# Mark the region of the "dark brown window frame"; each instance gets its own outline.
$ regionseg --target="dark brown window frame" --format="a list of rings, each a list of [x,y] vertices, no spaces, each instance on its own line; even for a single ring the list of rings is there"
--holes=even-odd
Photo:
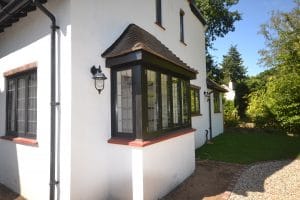
[[[214,113],[221,113],[221,105],[220,96],[220,92],[216,91],[213,92],[213,96],[214,102],[213,100],[214,108]]]
[[[156,24],[164,30],[166,29],[162,26],[162,1],[160,0],[156,0],[155,4],[156,3],[155,7],[156,5],[156,19],[155,24]]]
[[[191,124],[190,103],[189,80],[188,78],[179,74],[163,69],[159,66],[151,64],[138,64],[118,66],[117,68],[112,68],[111,73],[111,97],[112,101],[111,105],[112,117],[112,137],[123,138],[136,139],[147,140],[155,138],[181,129],[190,128]],[[170,81],[171,77],[175,77],[179,79],[178,94],[182,93],[181,87],[183,79],[186,82],[187,86],[186,98],[188,119],[186,123],[182,123],[183,118],[182,113],[182,103],[183,99],[179,95],[180,99],[179,107],[180,111],[178,114],[179,116],[179,123],[178,127],[173,124],[166,129],[162,129],[162,106],[161,87],[161,81],[160,83],[161,74],[164,74],[168,76],[168,89],[171,96],[167,97],[171,100],[170,104],[170,108],[171,108],[169,117],[173,120],[173,106],[171,87],[172,85]],[[118,115],[116,107],[117,97],[117,90],[116,75],[118,71],[126,70],[131,69],[132,73],[132,89],[133,127],[133,133],[126,133],[118,132],[118,127],[117,117]],[[147,83],[147,70],[155,71],[157,78],[157,89],[159,112],[158,130],[149,132],[147,127],[148,127]]]
[[[29,93],[28,89],[29,89],[28,83],[29,81],[29,77],[33,74],[37,75],[37,70],[35,65],[34,67],[32,63],[28,65],[24,65],[24,67],[17,68],[16,70],[12,70],[8,72],[4,73],[6,80],[6,136],[16,137],[20,137],[32,139],[36,139],[36,132],[37,130],[35,128],[35,133],[33,134],[28,133],[28,103]],[[15,118],[14,122],[14,126],[17,127],[18,110],[17,109],[17,100],[18,102],[17,95],[18,97],[17,88],[18,80],[25,77],[25,120],[24,118],[25,124],[25,133],[22,134],[16,131],[13,131],[9,130],[8,119],[9,118],[8,103],[9,99],[8,94],[8,82],[13,79],[16,93],[15,102],[13,102],[15,105],[15,115],[14,113]],[[37,79],[36,82],[37,84]]]
[[[180,13],[180,41],[184,44],[185,44],[184,35],[184,16],[185,14],[183,10],[180,10],[179,15]]]
[[[198,116],[202,115],[201,112],[201,105],[200,100],[201,102],[200,98],[201,100],[200,96],[201,92],[200,94],[201,87],[196,86],[194,85],[190,85],[190,92],[191,94],[189,95],[192,95],[192,91],[194,92],[194,105],[196,105],[194,106],[198,105],[198,109],[196,109],[196,106],[195,109],[195,111],[193,111],[192,106],[192,102],[191,103],[191,115],[194,116]],[[198,103],[197,100],[195,97],[198,96]],[[193,96],[191,96],[190,100],[192,101],[192,97]]]

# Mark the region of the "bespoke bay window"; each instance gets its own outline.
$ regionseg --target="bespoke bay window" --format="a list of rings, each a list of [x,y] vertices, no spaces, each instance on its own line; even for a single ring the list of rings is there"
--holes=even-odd
[[[197,71],[190,67],[179,58],[155,37],[145,30],[134,24],[130,24],[113,44],[102,53],[102,57],[106,58],[106,67],[111,68],[111,90],[112,136],[143,140],[150,140],[158,136],[169,134],[177,130],[191,127],[190,100],[189,84],[190,80],[196,78]]]
[[[112,99],[114,99],[112,106],[112,117],[114,121],[112,125],[114,136],[120,137],[150,139],[174,130],[190,127],[191,122],[190,117],[190,111],[189,80],[186,79],[174,74],[161,71],[150,66],[139,65],[124,69],[112,70]]]
[[[24,137],[29,138],[36,138],[37,118],[37,76],[36,69],[28,72],[7,77],[7,88],[6,97],[7,95],[6,104],[6,129],[7,135]]]

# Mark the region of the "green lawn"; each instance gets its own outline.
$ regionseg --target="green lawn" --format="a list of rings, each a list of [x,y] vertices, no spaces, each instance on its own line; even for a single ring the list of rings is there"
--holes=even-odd
[[[240,133],[233,131],[227,132],[213,139],[213,144],[206,144],[198,149],[196,151],[196,157],[199,159],[205,159],[221,161],[234,163],[247,164],[260,161],[275,160],[294,158],[300,158],[300,137],[292,137],[281,134],[272,134],[253,132],[255,133]]]

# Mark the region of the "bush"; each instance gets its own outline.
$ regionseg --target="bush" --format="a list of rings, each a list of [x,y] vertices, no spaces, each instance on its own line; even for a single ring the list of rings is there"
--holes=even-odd
[[[229,100],[225,100],[224,105],[224,121],[225,127],[237,127],[239,123],[238,111],[237,110],[234,106],[234,102]]]

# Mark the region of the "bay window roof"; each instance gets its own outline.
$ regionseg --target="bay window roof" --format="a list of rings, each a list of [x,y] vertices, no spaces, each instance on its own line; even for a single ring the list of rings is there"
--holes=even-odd
[[[5,28],[12,26],[12,24],[18,22],[20,18],[25,17],[26,17],[28,12],[30,12],[34,10],[36,10],[36,6],[34,4],[32,0],[0,0],[0,32],[3,32]],[[42,3],[46,3],[48,1],[46,0],[39,0],[41,4]]]
[[[218,91],[219,92],[225,93],[228,92],[227,90],[212,80],[208,78],[207,77],[206,83],[207,81],[207,88]]]
[[[102,54],[102,57],[106,58],[106,63],[107,67],[111,67],[121,65],[125,63],[132,62],[141,62],[145,63],[150,62],[150,64],[155,64],[166,67],[167,70],[173,71],[187,76],[191,78],[196,78],[197,71],[189,66],[185,63],[178,57],[167,47],[154,36],[145,30],[134,24],[130,24],[124,31],[116,41]]]

